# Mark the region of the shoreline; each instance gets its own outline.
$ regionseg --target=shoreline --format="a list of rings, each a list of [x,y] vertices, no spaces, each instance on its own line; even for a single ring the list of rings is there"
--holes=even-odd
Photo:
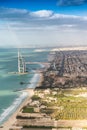
[[[41,84],[42,79],[42,75],[39,71],[39,79],[36,84],[34,88],[29,87],[31,88],[26,87],[28,88],[24,88],[26,89],[21,92],[26,92],[27,94],[27,96],[19,106],[16,110],[16,111],[12,113],[12,115],[8,118],[9,119],[5,121],[1,126],[3,128],[0,128],[0,130],[9,130],[11,128],[15,128],[14,123],[15,125],[16,119],[16,117],[17,115],[23,107],[29,103],[31,98],[34,94],[34,90],[39,84],[40,82]],[[36,74],[37,74],[37,73],[36,72]]]

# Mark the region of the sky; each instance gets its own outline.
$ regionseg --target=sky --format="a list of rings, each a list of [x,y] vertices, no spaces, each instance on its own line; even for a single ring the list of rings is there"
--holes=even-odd
[[[87,0],[0,0],[0,47],[44,47],[63,46],[87,46]]]

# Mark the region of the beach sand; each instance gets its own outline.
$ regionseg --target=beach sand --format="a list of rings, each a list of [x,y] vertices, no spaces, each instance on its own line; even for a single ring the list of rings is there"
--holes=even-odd
[[[8,129],[13,128],[17,129],[18,127],[15,126],[15,122],[17,121],[16,117],[18,113],[19,113],[21,109],[29,103],[31,98],[34,94],[34,88],[28,88],[24,90],[23,91],[23,92],[27,92],[28,94],[27,98],[25,99],[15,112],[10,116],[8,120],[4,123],[3,123],[2,127],[4,128],[0,128],[0,130],[10,130]],[[40,78],[36,85],[37,86],[39,86],[41,84],[42,78],[42,73],[39,72]]]

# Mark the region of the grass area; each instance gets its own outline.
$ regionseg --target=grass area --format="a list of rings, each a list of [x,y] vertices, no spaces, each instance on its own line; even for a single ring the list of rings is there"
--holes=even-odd
[[[53,109],[45,108],[46,109],[41,109],[40,113],[41,112],[42,113],[46,113],[48,115],[52,114],[54,111]]]
[[[80,120],[87,119],[87,108],[69,108],[71,109],[67,108],[62,111],[61,112],[57,112],[54,116],[56,120],[62,119],[67,120]]]
[[[77,89],[67,89],[65,90],[63,89],[56,91],[57,93],[53,95],[52,92],[55,90],[51,90],[50,94],[45,94],[45,98],[40,100],[42,101],[40,102],[44,102],[44,103],[47,107],[47,108],[51,107],[49,108],[57,108],[53,111],[52,112],[48,111],[53,109],[48,109],[47,111],[45,110],[43,111],[47,114],[50,114],[51,117],[56,119],[57,120],[61,119],[64,120],[62,119],[67,120],[80,120],[87,119],[87,98],[85,97],[80,97],[82,96],[78,97],[78,96],[76,98],[76,95],[83,94],[87,92],[87,90],[85,89],[79,88]],[[44,93],[42,89],[42,92],[40,90],[40,94],[41,93]],[[65,95],[68,94],[68,96]],[[49,99],[52,98],[52,100]]]
[[[32,98],[32,100],[40,100],[40,97],[36,95],[35,94]]]
[[[32,107],[24,107],[22,112],[25,113],[34,113],[34,108]]]
[[[81,120],[86,119],[87,119],[87,98],[79,97],[68,96],[67,98],[67,96],[63,96],[63,93],[62,96],[60,95],[57,96],[57,100],[58,98],[56,105],[60,107],[60,109],[56,111],[56,114],[55,112],[54,116],[57,120],[60,119],[72,120],[77,119],[75,120],[83,119]],[[62,106],[62,111],[61,109]]]

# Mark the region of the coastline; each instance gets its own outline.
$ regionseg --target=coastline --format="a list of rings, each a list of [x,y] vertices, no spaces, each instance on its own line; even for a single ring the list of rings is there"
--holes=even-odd
[[[8,120],[4,122],[1,126],[3,127],[1,128],[0,129],[1,130],[9,130],[11,128],[15,128],[14,123],[15,125],[16,119],[16,117],[17,115],[23,107],[29,103],[31,98],[34,94],[34,89],[35,87],[39,85],[40,82],[41,84],[42,79],[42,75],[39,71],[38,75],[39,73],[39,79],[36,84],[33,85],[35,85],[34,88],[33,88],[30,87],[30,89],[27,85],[27,88],[21,92],[26,92],[27,93],[27,97],[25,99],[16,110],[8,119]],[[36,72],[36,74],[37,74],[37,73]]]

